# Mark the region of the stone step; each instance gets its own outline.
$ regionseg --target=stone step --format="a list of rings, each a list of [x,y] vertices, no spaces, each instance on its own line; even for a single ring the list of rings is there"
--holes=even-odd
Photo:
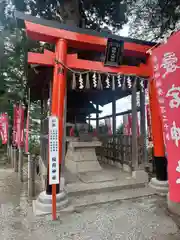
[[[70,203],[74,210],[75,211],[81,210],[83,208],[96,205],[109,203],[118,202],[125,200],[138,198],[143,197],[149,197],[156,194],[154,190],[148,187],[143,187],[145,188],[130,189],[122,190],[111,192],[106,192],[97,194],[93,194],[82,196],[74,196],[69,198]]]
[[[122,179],[118,181],[112,181],[93,183],[88,183],[88,184],[80,182],[72,183],[66,185],[65,189],[67,192],[69,196],[87,195],[90,194],[97,194],[106,192],[117,191],[127,189],[131,189],[144,188],[147,184],[142,181],[135,179],[131,177],[127,178],[122,180]]]

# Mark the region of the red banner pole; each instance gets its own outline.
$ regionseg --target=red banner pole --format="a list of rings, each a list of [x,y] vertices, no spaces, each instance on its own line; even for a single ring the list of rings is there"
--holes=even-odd
[[[66,69],[61,65],[66,63],[67,51],[67,44],[66,40],[62,39],[59,39],[56,44],[56,51],[55,55],[56,61],[54,69],[53,89],[52,90],[52,115],[57,116],[59,120],[59,166],[61,165],[62,159],[62,152],[63,128],[64,108],[64,101],[66,85]],[[56,218],[56,186],[54,183],[52,186],[52,215],[54,221]]]

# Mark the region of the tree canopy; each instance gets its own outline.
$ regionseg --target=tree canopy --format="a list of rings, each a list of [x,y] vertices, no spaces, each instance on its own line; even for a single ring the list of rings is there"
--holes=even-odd
[[[130,35],[134,37],[139,38],[146,40],[158,40],[164,37],[168,36],[174,31],[180,29],[180,4],[179,0],[134,0],[133,4],[129,5],[128,11],[128,15],[130,28]]]

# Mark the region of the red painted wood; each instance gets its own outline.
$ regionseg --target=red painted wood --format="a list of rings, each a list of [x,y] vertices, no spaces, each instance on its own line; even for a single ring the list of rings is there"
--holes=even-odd
[[[58,29],[37,24],[31,22],[25,21],[26,28],[27,34],[31,39],[38,41],[42,41],[52,43],[56,43],[57,39],[66,39],[68,42],[68,47],[71,47],[79,49],[92,50],[103,52],[104,52],[107,44],[107,38],[103,38],[101,37],[84,34],[82,34],[61,29]],[[132,51],[139,52],[146,54],[146,51],[149,50],[150,46],[133,43],[125,42],[124,45],[124,50],[128,50]]]
[[[150,69],[147,65],[143,64],[142,63],[139,67],[133,66],[121,66],[117,68],[109,67],[104,67],[103,63],[101,62],[92,61],[79,59],[77,58],[77,54],[68,54],[67,57],[67,65],[69,68],[76,69],[89,70],[101,72],[117,73],[128,74],[132,74],[144,77],[149,77],[150,75]],[[28,55],[28,63],[31,64],[36,64],[50,66],[54,66],[55,60],[55,55],[54,53],[47,50],[46,51],[45,49],[44,54],[34,53],[29,52]]]

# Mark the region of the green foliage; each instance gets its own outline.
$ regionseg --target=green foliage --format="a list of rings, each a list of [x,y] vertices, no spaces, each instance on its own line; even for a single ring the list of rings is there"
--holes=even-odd
[[[124,126],[122,123],[121,125],[119,125],[116,131],[116,134],[120,135],[123,134]]]
[[[147,40],[156,40],[160,38],[165,36],[173,31],[173,30],[178,29],[178,25],[180,24],[180,8],[179,1],[175,0],[167,1],[169,0],[155,0],[149,1],[145,0],[135,0],[133,4],[129,5],[128,14],[128,16],[130,20],[130,30],[131,36]]]
[[[92,125],[88,125],[88,131],[89,133],[93,133],[94,130]]]
[[[40,155],[40,142],[36,139],[31,138],[29,142],[29,151],[32,155],[36,155],[36,156]]]
[[[104,27],[104,24],[111,26],[113,31],[116,31],[123,27],[121,26],[127,22],[126,13],[127,8],[127,4],[131,3],[133,0],[123,1],[125,0],[90,0],[92,1],[86,0],[65,0],[67,1],[61,0],[48,0],[44,1],[40,0],[30,1],[18,0],[14,0],[14,3],[17,9],[21,11],[25,11],[29,10],[32,15],[36,16],[38,15],[43,17],[43,18],[52,20],[53,19],[66,23],[70,20],[74,21],[75,25],[82,27],[87,27],[93,29],[99,30],[99,29]]]

